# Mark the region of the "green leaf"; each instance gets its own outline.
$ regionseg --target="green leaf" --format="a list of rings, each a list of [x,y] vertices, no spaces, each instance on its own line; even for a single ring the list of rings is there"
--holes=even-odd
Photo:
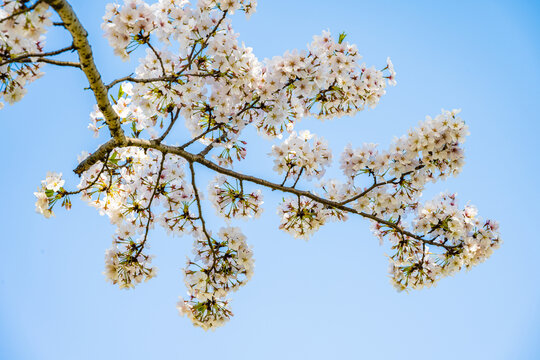
[[[343,32],[339,34],[338,43],[341,44],[342,44],[342,43],[345,39],[347,35],[345,32]]]

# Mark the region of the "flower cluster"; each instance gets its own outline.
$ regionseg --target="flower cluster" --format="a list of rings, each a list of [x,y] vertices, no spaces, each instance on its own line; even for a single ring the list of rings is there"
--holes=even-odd
[[[118,238],[113,243],[112,247],[105,252],[105,269],[104,274],[109,281],[113,284],[118,284],[120,288],[128,289],[133,287],[144,280],[146,281],[156,276],[157,269],[149,266],[153,257],[142,253],[145,243],[141,240],[135,241],[130,238],[124,239]]]
[[[248,16],[256,10],[256,1],[236,0],[219,1],[211,0],[200,0],[195,8],[190,8],[188,0],[172,1],[166,1],[162,0],[154,4],[150,5],[141,0],[124,0],[123,6],[116,4],[107,4],[102,26],[108,40],[116,55],[126,59],[137,46],[148,42],[152,33],[162,42],[169,43],[171,39],[177,41],[185,48],[193,45],[193,41],[205,36],[216,23],[214,16],[220,10],[232,14],[237,10],[244,10]]]
[[[358,211],[369,211],[375,214],[392,214],[396,216],[403,215],[407,209],[414,210],[425,185],[429,181],[436,181],[459,173],[464,163],[464,153],[461,145],[468,134],[468,128],[460,117],[456,116],[460,110],[444,111],[433,119],[429,117],[415,129],[409,131],[407,135],[393,141],[388,152],[378,151],[376,144],[364,144],[361,148],[353,149],[349,145],[343,153],[340,160],[341,168],[355,192],[361,194],[354,205]],[[355,180],[362,173],[372,178],[373,186],[356,190]]]
[[[430,235],[432,247],[443,251],[431,252],[426,243],[402,234],[392,236],[393,248],[397,251],[390,259],[390,272],[394,286],[399,290],[410,288],[416,289],[435,284],[441,277],[451,275],[464,267],[467,269],[484,261],[499,247],[502,241],[498,232],[498,224],[491,220],[483,221],[477,214],[476,207],[468,206],[459,210],[455,194],[442,193],[436,198],[419,207],[413,228],[418,234]]]
[[[233,183],[223,176],[218,176],[209,184],[208,189],[210,200],[215,208],[218,215],[222,216],[227,219],[236,218],[245,218],[259,217],[263,210],[262,192],[259,189],[251,193],[245,193],[243,187],[243,183],[237,180]]]
[[[184,301],[181,297],[177,307],[181,315],[187,315],[194,325],[207,329],[213,328],[223,325],[232,314],[228,306],[227,294],[244,285],[252,277],[254,264],[252,251],[246,243],[246,238],[237,227],[221,228],[218,240],[203,232],[196,235],[194,246],[195,260],[188,260],[185,271],[185,282],[188,289],[189,299]]]
[[[149,102],[132,102],[133,90],[133,84],[128,82],[123,82],[119,88],[117,99],[113,98],[114,104],[112,107],[117,114],[122,124],[129,123],[132,135],[138,137],[143,130],[147,131],[151,138],[159,137],[157,131],[154,127],[156,125],[157,117],[153,112]],[[107,125],[103,115],[95,104],[94,110],[90,115],[91,121],[87,128],[92,131],[95,137],[99,137],[99,129]]]
[[[150,81],[138,81],[133,87],[130,99],[118,100],[119,114],[123,119],[136,108],[136,131],[153,127],[162,118],[182,116],[193,136],[203,143],[225,148],[217,160],[222,165],[231,166],[233,161],[232,149],[236,150],[236,159],[245,158],[245,149],[239,140],[240,134],[247,124],[254,124],[264,136],[280,136],[284,130],[292,131],[295,121],[311,113],[323,118],[355,113],[366,106],[374,107],[385,92],[386,81],[395,83],[395,72],[389,58],[385,68],[381,71],[358,64],[359,56],[356,47],[343,41],[343,35],[336,42],[327,31],[314,38],[307,53],[295,51],[262,63],[253,55],[252,49],[238,43],[237,36],[225,15],[240,9],[250,15],[255,9],[256,2],[235,0],[221,1],[199,1],[192,7],[188,1],[163,1],[150,5],[140,0],[125,0],[123,5],[108,5],[102,28],[117,54],[125,58],[137,46],[148,46],[146,52],[135,72],[137,78]],[[151,39],[157,40],[164,46],[152,45]],[[95,131],[99,128],[94,121],[90,128]],[[156,137],[157,133],[150,131],[151,137]]]
[[[171,154],[164,155],[152,150],[144,151],[136,147],[118,148],[110,155],[105,163],[99,162],[82,174],[79,191],[88,203],[110,218],[111,222],[117,226],[116,235],[118,243],[125,244],[122,248],[115,247],[114,256],[108,256],[113,267],[108,266],[107,277],[111,279],[121,278],[120,286],[129,288],[129,280],[136,279],[135,274],[147,273],[149,269],[145,268],[138,259],[132,257],[135,246],[140,256],[146,243],[148,232],[156,223],[175,235],[184,235],[198,230],[195,216],[190,210],[194,197],[192,186],[184,180],[184,160]],[[117,266],[116,259],[132,259],[133,262],[118,262],[125,267]],[[134,242],[131,238],[137,235],[142,236],[141,240]],[[117,276],[110,275],[111,268],[119,271]],[[140,269],[140,273],[127,271],[124,267],[136,270]]]
[[[259,88],[259,97],[267,106],[268,112],[255,122],[257,126],[265,135],[276,136],[286,129],[290,130],[296,120],[311,114],[323,119],[353,114],[364,109],[366,105],[373,108],[385,93],[386,82],[385,77],[395,85],[395,72],[388,65],[382,72],[358,63],[361,57],[358,53],[356,46],[343,41],[344,33],[336,42],[328,31],[324,31],[321,36],[314,36],[308,52],[295,50],[273,58],[265,64]],[[391,74],[384,76],[384,70],[388,70]]]
[[[332,212],[320,203],[312,200],[303,196],[295,198],[285,198],[276,211],[281,220],[279,227],[282,230],[292,235],[296,238],[302,238],[306,240],[322,226],[329,219],[332,214]]]
[[[131,235],[145,231],[147,221],[153,222],[157,220],[155,216],[150,216],[151,211],[150,206],[157,207],[161,205],[165,213],[179,211],[183,202],[192,202],[193,192],[191,185],[186,183],[184,179],[185,174],[183,167],[185,163],[183,159],[169,154],[164,156],[155,150],[145,151],[139,148],[131,147],[117,149],[110,155],[106,163],[98,162],[83,174],[79,185],[83,198],[110,218],[112,223],[116,224],[119,228],[119,233]]]
[[[47,27],[53,25],[49,19],[51,13],[48,9],[48,5],[41,1],[34,8],[28,1],[10,0],[0,0],[0,100],[3,98],[10,104],[17,102],[28,92],[25,87],[28,83],[34,81],[42,75],[41,68],[42,64],[31,62],[36,61],[37,57],[25,57],[29,55],[38,55],[42,53],[45,42],[44,35]],[[0,101],[0,109],[5,105]],[[18,58],[22,61],[14,61]]]
[[[133,42],[136,44],[140,41],[142,41],[144,36],[148,36],[148,33],[153,30],[154,26],[153,21],[153,12],[151,7],[145,2],[134,0],[125,0],[123,8],[119,4],[113,3],[107,4],[106,8],[106,12],[103,18],[102,28],[105,32],[105,36],[114,50],[115,54],[127,60],[129,56],[127,51],[128,46]]]
[[[35,204],[36,208],[36,212],[42,215],[46,218],[49,218],[55,214],[52,209],[57,200],[64,198],[62,205],[68,209],[72,206],[68,196],[64,197],[67,193],[63,187],[66,181],[62,179],[62,173],[48,172],[45,180],[42,180],[42,185],[34,194],[37,199]]]
[[[274,145],[270,154],[274,159],[274,170],[279,174],[286,172],[285,181],[290,177],[294,179],[304,175],[307,180],[314,178],[320,179],[324,175],[326,168],[331,162],[332,158],[332,154],[325,140],[317,137],[306,130],[307,131],[301,131],[299,135],[294,131],[284,142],[279,145]],[[309,143],[313,139],[313,146]]]

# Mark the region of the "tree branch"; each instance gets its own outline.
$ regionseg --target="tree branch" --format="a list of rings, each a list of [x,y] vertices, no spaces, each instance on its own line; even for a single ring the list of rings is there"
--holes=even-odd
[[[97,162],[102,160],[107,153],[111,151],[118,146],[116,139],[112,139],[100,146],[95,152],[91,154],[85,159],[81,162],[79,164],[74,170],[77,175],[81,175],[85,171],[87,170]]]
[[[101,169],[93,181],[88,184],[87,186],[76,191],[67,191],[63,192],[63,195],[73,195],[78,194],[89,189],[96,184],[99,180],[104,171],[107,167],[107,163],[110,156],[111,151],[108,151],[105,158],[103,162],[103,165]]]
[[[402,234],[422,242],[447,249],[451,249],[456,247],[435,242],[434,239],[425,239],[420,236],[403,229],[395,223],[378,217],[375,215],[361,212],[337,202],[320,197],[310,192],[280,185],[260,178],[240,173],[220,166],[207,159],[199,154],[194,154],[184,150],[180,147],[171,146],[143,139],[135,138],[126,138],[126,145],[139,147],[145,149],[156,149],[164,154],[169,153],[177,155],[185,159],[191,163],[198,163],[218,173],[232,177],[242,181],[248,181],[271,189],[306,197],[314,201],[335,209],[350,213],[353,213],[387,226]],[[106,153],[108,147],[116,147],[112,141],[110,141],[101,147],[80,164],[74,171],[79,174],[86,170],[87,164],[93,164],[101,159],[97,154],[101,156]]]

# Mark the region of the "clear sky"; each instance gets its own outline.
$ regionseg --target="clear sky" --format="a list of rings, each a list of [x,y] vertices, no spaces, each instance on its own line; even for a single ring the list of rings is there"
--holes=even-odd
[[[249,21],[235,17],[235,28],[260,59],[284,53],[287,49],[304,48],[313,36],[328,28],[335,34],[345,30],[349,41],[356,44],[367,63],[382,68],[388,55],[396,66],[398,86],[390,88],[375,110],[367,110],[354,117],[323,122],[306,118],[297,126],[327,137],[336,158],[347,143],[377,142],[384,146],[428,115],[435,115],[444,109],[460,108],[471,133],[465,145],[467,162],[460,176],[428,187],[424,200],[443,190],[457,192],[463,206],[469,201],[479,207],[480,215],[500,221],[504,244],[489,260],[473,269],[442,280],[436,288],[398,294],[388,282],[386,254],[391,250],[371,235],[368,221],[353,217],[346,223],[325,225],[309,242],[295,239],[277,229],[278,219],[275,210],[281,194],[264,190],[266,209],[260,220],[233,223],[242,227],[255,251],[256,271],[251,282],[233,295],[234,319],[214,332],[205,332],[177,315],[175,304],[179,295],[185,295],[181,269],[193,243],[190,238],[172,238],[157,230],[151,234],[152,252],[159,270],[158,277],[128,292],[106,283],[102,274],[104,251],[110,246],[114,230],[107,219],[78,199],[69,213],[57,208],[55,219],[45,220],[34,212],[34,192],[48,170],[63,172],[69,185],[76,186],[77,178],[71,171],[81,150],[93,151],[107,136],[95,140],[86,128],[94,102],[82,74],[72,69],[46,67],[46,76],[30,86],[24,101],[0,111],[2,168],[1,175],[0,360],[117,359],[479,359],[540,359],[540,297],[538,256],[540,251],[538,195],[540,40],[540,3],[536,1],[458,1],[260,0],[258,11]],[[72,1],[73,6],[88,30],[98,66],[106,82],[131,73],[137,62],[125,63],[114,57],[99,27],[107,0]],[[277,180],[268,157],[272,142],[252,137],[248,144],[249,157],[239,170]],[[206,203],[208,222],[216,231],[223,223]],[[70,44],[67,38],[52,34],[48,41],[51,48]],[[182,125],[173,133],[180,141],[188,135]],[[199,181],[211,176],[201,167]]]

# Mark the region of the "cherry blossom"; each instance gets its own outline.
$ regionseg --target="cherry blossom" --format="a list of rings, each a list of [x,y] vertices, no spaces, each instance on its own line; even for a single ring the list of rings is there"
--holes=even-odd
[[[52,23],[49,18],[52,14],[48,9],[48,5],[42,1],[38,1],[31,5],[15,0],[2,0],[0,4],[0,74],[0,110],[3,106],[2,98],[10,104],[20,101],[27,92],[26,85],[42,76],[41,68],[44,63],[40,62],[45,44],[45,39],[44,35]],[[24,11],[30,7],[33,11]]]

